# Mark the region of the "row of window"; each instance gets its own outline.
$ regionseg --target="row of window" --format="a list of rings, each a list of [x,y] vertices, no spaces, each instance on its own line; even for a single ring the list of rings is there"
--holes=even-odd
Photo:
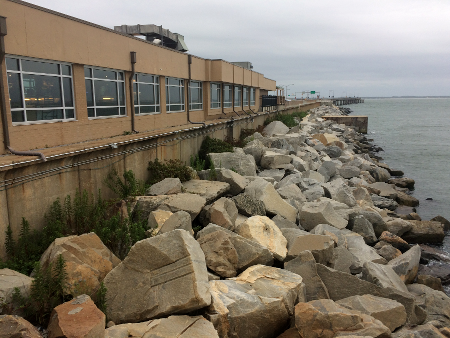
[[[11,110],[13,122],[30,122],[44,120],[68,120],[75,119],[74,99],[72,79],[72,69],[70,64],[54,62],[45,62],[22,58],[7,57],[6,62]],[[125,79],[124,72],[108,69],[84,66],[88,118],[119,116],[126,116]],[[136,74],[133,80],[135,114],[154,114],[160,112],[160,94],[159,76],[144,74]],[[236,86],[227,84],[211,83],[211,100],[210,107],[214,109],[223,107],[228,108],[255,105],[256,88]],[[185,110],[184,95],[184,79],[165,77],[166,99],[166,112],[181,112]],[[189,110],[203,110],[203,83],[198,81],[191,81],[189,85]]]

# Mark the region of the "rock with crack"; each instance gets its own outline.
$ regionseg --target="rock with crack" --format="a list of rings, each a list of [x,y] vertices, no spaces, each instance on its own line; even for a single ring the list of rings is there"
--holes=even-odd
[[[108,313],[109,319],[116,323],[137,322],[173,314],[183,314],[209,305],[211,300],[209,289],[207,269],[204,254],[198,242],[185,230],[173,230],[173,231],[151,238],[139,241],[132,247],[127,257],[104,278],[104,283],[108,291],[107,295]],[[137,288],[141,292],[136,292]],[[184,292],[180,293],[181,288]]]
[[[236,229],[236,233],[243,237],[247,238],[256,242],[263,246],[268,248],[275,258],[281,261],[285,259],[287,252],[286,245],[287,247],[287,241],[280,230],[271,219],[265,216],[251,216]]]
[[[368,281],[377,285],[383,288],[391,287],[403,292],[409,292],[405,284],[390,266],[386,265],[379,264],[371,262],[365,262],[363,266],[362,273],[362,279]]]
[[[336,179],[336,180],[323,184],[325,192],[325,196],[337,201],[345,204],[351,207],[357,206],[356,200],[351,191],[349,187],[344,183],[342,179]]]
[[[233,200],[228,198],[222,197],[211,205],[206,212],[205,223],[207,224],[211,223],[216,224],[225,228],[232,231],[235,229],[235,224],[238,213],[238,210]]]
[[[301,337],[306,337],[311,338],[347,336],[351,335],[387,338],[391,336],[390,330],[378,320],[370,316],[355,310],[350,310],[340,305],[329,299],[311,301],[307,303],[300,303],[295,306],[295,325],[299,332]]]
[[[220,337],[272,338],[284,331],[289,321],[289,317],[293,315],[294,306],[299,301],[305,301],[304,285],[300,276],[294,273],[284,270],[260,265],[256,265],[248,269],[236,278],[210,282],[212,298],[211,304],[205,311],[206,318],[213,323]]]
[[[234,196],[242,192],[248,184],[250,182],[246,178],[230,169],[216,169],[216,180],[222,182],[228,183],[230,186],[228,193]]]
[[[167,219],[161,227],[157,234],[161,234],[177,229],[181,229],[185,230],[191,234],[191,235],[195,234],[192,228],[192,223],[190,214],[185,211],[180,210],[174,213]]]

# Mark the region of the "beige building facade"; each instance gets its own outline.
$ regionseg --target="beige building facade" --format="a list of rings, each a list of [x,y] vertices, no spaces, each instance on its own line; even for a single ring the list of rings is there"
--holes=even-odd
[[[205,59],[153,44],[147,41],[17,0],[0,0],[0,15],[5,17],[7,32],[4,37],[5,55],[1,65],[2,69],[5,105],[1,114],[5,115],[11,148],[20,151],[45,148],[111,137],[132,131],[132,93],[135,107],[134,126],[135,131],[142,132],[180,125],[188,124],[189,120],[199,122],[259,111],[260,93],[275,89],[275,81],[265,78],[262,74],[234,65],[227,61]],[[136,58],[135,69],[136,75],[131,79],[131,52],[135,52]],[[7,151],[3,142],[0,146],[0,155]],[[1,128],[3,134],[6,128]]]

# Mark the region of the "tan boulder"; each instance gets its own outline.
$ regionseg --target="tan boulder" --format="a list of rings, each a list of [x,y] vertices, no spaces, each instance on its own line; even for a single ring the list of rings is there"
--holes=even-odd
[[[211,205],[207,212],[208,223],[216,224],[225,228],[233,231],[235,228],[235,224],[238,213],[238,210],[233,200],[223,197],[218,200]]]
[[[211,301],[205,257],[198,242],[187,231],[178,229],[160,235],[137,242],[131,249],[125,260],[109,273],[103,281],[107,289],[108,318],[116,323],[137,322],[172,314],[187,313],[209,305]]]
[[[228,235],[221,231],[215,231],[199,238],[198,241],[204,253],[207,267],[222,277],[233,277],[237,275],[238,259],[238,254]]]
[[[272,220],[265,216],[252,216],[245,221],[236,229],[236,233],[243,237],[250,239],[269,249],[269,251],[273,254],[275,258],[282,261],[286,257],[287,251],[287,241],[280,230]]]
[[[15,288],[18,288],[22,296],[26,297],[30,294],[30,290],[33,279],[25,275],[13,270],[5,268],[6,269],[0,269],[0,301],[4,306],[9,307],[8,313],[20,314],[20,310],[16,308],[13,308],[12,299]]]
[[[444,230],[444,226],[442,223],[435,221],[423,221],[412,220],[408,221],[412,224],[412,228],[401,237],[409,243],[442,243],[445,236]]]
[[[105,322],[106,318],[104,313],[97,308],[89,296],[85,295],[81,295],[71,300],[62,304],[53,309],[48,327],[48,338],[58,338],[62,337],[79,338],[95,338],[104,337],[105,333]]]
[[[295,324],[299,332],[301,337],[316,338],[330,338],[340,336],[345,336],[353,334],[356,336],[364,336],[384,338],[392,337],[389,329],[378,320],[368,315],[362,313],[358,311],[350,310],[337,304],[331,300],[315,300],[307,303],[300,303],[295,306]]]
[[[173,213],[169,211],[165,210],[158,209],[151,212],[150,213],[148,219],[148,226],[149,230],[147,230],[148,234],[151,236],[153,236],[157,234],[163,225],[164,223]]]
[[[0,338],[42,338],[42,336],[38,330],[30,323],[23,318],[18,316],[8,315],[0,315]]]
[[[406,323],[406,312],[404,306],[397,301],[385,298],[373,296],[368,294],[369,295],[355,296],[345,298],[336,302],[338,304],[351,310],[356,310],[371,316],[380,321],[392,331]]]
[[[170,316],[167,318],[156,319],[140,323],[130,323],[112,326],[113,327],[107,329],[104,338],[126,338],[130,337],[137,338],[170,337],[185,338],[219,338],[217,332],[212,324],[204,318],[200,316],[193,316],[181,315],[179,316]]]
[[[230,190],[230,184],[225,182],[214,181],[202,180],[192,180],[182,183],[185,192],[192,194],[196,194],[201,196],[205,198],[207,203],[209,203],[215,200],[223,195]]]
[[[334,142],[339,142],[339,140],[337,136],[333,134],[325,133],[321,134],[313,134],[311,138],[316,139],[320,141],[323,145],[327,146]]]
[[[106,247],[98,236],[94,233],[89,233],[78,236],[70,236],[55,239],[41,257],[40,262],[41,267],[45,268],[50,264],[54,265],[60,254],[65,261],[66,265],[68,293],[74,296],[85,293],[92,294],[99,288],[101,282],[109,272],[119,264],[120,260]]]

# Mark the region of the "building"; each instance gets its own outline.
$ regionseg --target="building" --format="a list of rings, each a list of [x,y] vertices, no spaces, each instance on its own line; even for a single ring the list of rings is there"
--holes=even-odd
[[[3,253],[4,233],[8,225],[18,234],[22,217],[26,217],[34,227],[41,227],[44,214],[54,200],[84,189],[94,193],[105,188],[101,182],[113,166],[119,173],[132,169],[138,178],[145,179],[147,174],[146,163],[155,158],[165,159],[176,158],[189,162],[189,155],[197,153],[204,135],[221,138],[238,137],[240,128],[251,128],[263,122],[264,116],[255,114],[260,110],[260,96],[276,88],[275,82],[252,70],[223,60],[211,60],[187,54],[179,36],[176,41],[181,44],[181,51],[148,41],[18,0],[0,0],[0,38],[1,42],[0,67],[0,237],[0,257]]]

